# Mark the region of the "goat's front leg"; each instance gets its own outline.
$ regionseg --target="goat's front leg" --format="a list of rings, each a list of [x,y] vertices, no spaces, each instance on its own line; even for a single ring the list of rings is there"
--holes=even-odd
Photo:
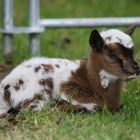
[[[64,104],[64,106],[63,104],[64,108],[70,107],[70,105],[72,109],[73,108],[75,110],[81,110],[79,111],[84,110],[88,112],[96,112],[97,105],[95,103],[91,102],[83,102],[81,101],[86,101],[86,99],[87,98],[83,97],[83,100],[78,99],[81,97],[79,97],[70,95],[69,93],[69,95],[64,93],[61,94],[61,99],[68,103],[69,105]]]
[[[113,93],[109,93],[104,96],[104,101],[106,105],[110,112],[116,112],[120,110],[123,106],[121,100],[121,95],[120,94],[116,94],[112,92]]]
[[[80,112],[88,112],[87,109],[84,108],[79,105],[73,105],[65,101],[61,101],[57,103],[57,107],[62,111],[66,111],[67,112],[71,111],[75,113]]]

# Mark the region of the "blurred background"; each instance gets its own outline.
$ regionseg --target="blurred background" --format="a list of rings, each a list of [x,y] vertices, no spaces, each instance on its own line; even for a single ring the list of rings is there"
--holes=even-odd
[[[115,0],[117,1],[109,0],[40,0],[40,15],[41,19],[46,18],[65,18],[88,17],[121,17],[140,16],[140,11],[139,13],[140,5],[140,0]],[[88,39],[92,28],[76,28],[74,29],[46,29],[45,32],[41,33],[41,55],[49,57],[59,57],[63,58],[76,59],[83,58],[87,56],[89,46],[88,43]],[[29,50],[29,46],[28,35],[24,34],[15,35],[14,39],[13,62],[16,64],[30,57]],[[14,0],[14,25],[18,27],[19,26],[28,26],[28,22],[29,16],[28,14],[29,10],[29,0],[24,0],[22,1],[18,0]],[[140,29],[137,28],[133,37],[135,43],[137,55],[137,59],[139,59],[140,47]],[[2,34],[0,34],[0,63],[4,63],[2,52]],[[0,27],[2,27],[2,12],[0,12]],[[2,9],[2,0],[0,0],[0,9]],[[96,28],[100,31],[106,28]],[[119,28],[124,30],[127,28]]]
[[[15,119],[10,118],[9,120],[0,120],[0,140],[47,140],[74,140],[95,140],[140,140],[140,77],[136,79],[126,83],[123,89],[123,102],[124,106],[122,110],[114,114],[110,113],[105,109],[102,113],[98,113],[94,116],[93,114],[75,113],[68,113],[59,111],[54,108],[47,106],[43,111],[36,114],[28,113],[26,111]],[[131,17],[140,16],[140,0],[40,0],[40,15],[41,19],[46,18],[62,18],[103,17]],[[89,46],[88,42],[90,33],[94,28],[76,28],[74,29],[46,29],[45,32],[41,33],[41,55],[47,57],[58,57],[63,58],[74,59],[87,58]],[[1,79],[15,66],[22,61],[30,57],[29,49],[30,51],[29,44],[28,35],[24,34],[19,34],[14,37],[13,59],[14,65],[7,67],[7,65],[2,65],[4,64],[2,44],[2,35],[0,32],[0,79]],[[28,26],[29,13],[29,0],[14,0],[14,25],[17,27],[25,26],[24,27]],[[140,65],[140,27],[138,27],[132,37],[135,44],[136,58]],[[2,0],[0,0],[0,29],[2,26]],[[96,28],[100,31],[104,30],[109,28],[102,27],[104,28]],[[127,27],[117,28],[125,31]]]

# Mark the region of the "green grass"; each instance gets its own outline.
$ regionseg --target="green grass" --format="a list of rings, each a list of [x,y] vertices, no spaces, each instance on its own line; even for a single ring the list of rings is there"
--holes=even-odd
[[[24,112],[14,119],[10,118],[0,120],[0,140],[68,140],[72,139],[79,140],[140,140],[140,78],[137,79],[129,82],[127,82],[123,92],[123,100],[124,108],[119,112],[113,115],[105,109],[103,113],[89,114],[77,113],[75,114],[71,112],[60,112],[56,107],[52,107],[46,106],[41,112],[35,113],[30,113]],[[122,16],[128,17],[129,16],[140,16],[139,11],[140,0],[119,0],[115,1],[111,0],[47,0],[41,0],[41,18],[78,17],[109,17],[113,16],[117,17]],[[86,57],[88,53],[88,38],[90,33],[92,29],[46,29],[46,31],[41,34],[41,48],[42,56],[53,57],[57,57],[73,59],[77,59]],[[29,52],[28,39],[28,35],[15,35],[15,42],[13,52],[13,59],[15,64],[19,63],[25,59],[30,58]],[[20,25],[24,26],[28,25],[28,8],[27,6],[28,0],[23,0],[22,3],[18,0],[14,0],[15,2],[15,11],[14,15],[15,19],[15,25],[20,26]],[[140,43],[139,39],[140,35],[140,29],[138,28],[135,33],[133,37],[136,46],[136,57],[140,63]],[[0,35],[0,62],[3,63],[2,50],[2,35]],[[0,25],[2,25],[2,17],[0,12]],[[70,41],[70,43],[67,43],[64,41],[67,37]],[[0,10],[2,5],[0,0]],[[97,28],[101,30],[106,28]],[[120,28],[124,30],[126,28]]]

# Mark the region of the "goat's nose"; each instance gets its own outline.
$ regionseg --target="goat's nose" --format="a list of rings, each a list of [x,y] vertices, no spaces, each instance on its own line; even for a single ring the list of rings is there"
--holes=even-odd
[[[137,73],[135,74],[140,75],[140,66],[137,70]]]
[[[140,69],[140,67],[136,64],[132,66],[134,67],[132,68],[138,69],[136,70]]]

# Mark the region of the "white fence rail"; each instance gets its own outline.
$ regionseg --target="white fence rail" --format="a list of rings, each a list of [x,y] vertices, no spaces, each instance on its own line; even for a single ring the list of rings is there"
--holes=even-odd
[[[136,24],[134,25],[140,26],[140,17],[121,17],[113,18],[115,17],[105,18],[67,18],[47,19],[40,19],[40,0],[29,0],[29,26],[27,27],[15,27],[13,23],[13,9],[14,11],[13,4],[13,0],[3,0],[3,27],[0,31],[3,35],[3,47],[5,59],[6,64],[7,63],[11,63],[12,61],[12,52],[14,43],[14,34],[18,34],[24,33],[29,34],[29,42],[31,50],[31,55],[33,56],[40,55],[40,33],[44,31],[46,27],[47,28],[71,28],[90,27],[102,27],[121,26],[127,26],[131,24]]]

